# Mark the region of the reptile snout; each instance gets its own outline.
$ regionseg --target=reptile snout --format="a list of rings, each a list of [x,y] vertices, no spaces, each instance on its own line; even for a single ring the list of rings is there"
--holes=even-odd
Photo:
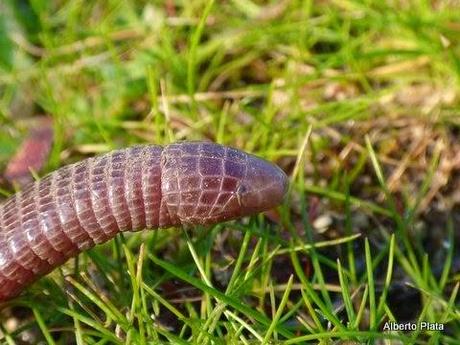
[[[247,167],[246,175],[238,189],[239,197],[242,206],[252,213],[253,212],[267,210],[276,206],[283,202],[288,186],[288,179],[284,171],[275,165],[258,157],[250,156],[250,161]]]

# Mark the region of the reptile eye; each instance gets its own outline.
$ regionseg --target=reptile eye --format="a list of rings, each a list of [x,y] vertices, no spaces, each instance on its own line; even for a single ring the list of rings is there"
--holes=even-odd
[[[237,186],[236,192],[236,196],[238,204],[242,207],[243,206],[242,201],[242,196],[246,193],[247,189],[245,185],[241,184]]]
[[[242,184],[240,184],[237,188],[236,193],[240,195],[245,193],[247,190],[246,186]]]

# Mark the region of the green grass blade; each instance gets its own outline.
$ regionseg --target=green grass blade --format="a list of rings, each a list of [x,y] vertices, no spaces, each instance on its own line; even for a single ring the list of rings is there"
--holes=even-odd
[[[175,266],[152,255],[149,255],[150,259],[156,264],[180,279],[188,283],[209,294],[215,298],[231,306],[240,312],[264,325],[268,327],[272,322],[265,316],[257,311],[242,303],[237,299],[230,296],[226,295],[218,290],[205,284],[201,281],[191,276],[187,273]],[[277,325],[276,329],[279,333],[288,338],[291,336],[291,332],[282,326]]]

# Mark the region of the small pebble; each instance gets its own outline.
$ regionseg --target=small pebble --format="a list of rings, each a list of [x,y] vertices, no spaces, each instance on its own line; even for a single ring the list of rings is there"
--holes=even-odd
[[[328,230],[329,227],[332,223],[332,218],[330,215],[326,214],[324,215],[322,215],[315,219],[315,220],[313,223],[313,227],[320,233],[322,233]]]

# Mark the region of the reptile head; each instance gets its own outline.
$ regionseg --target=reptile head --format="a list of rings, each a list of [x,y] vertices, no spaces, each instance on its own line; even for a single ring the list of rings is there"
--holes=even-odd
[[[287,177],[281,169],[273,164],[255,156],[236,149],[212,143],[201,142],[169,144],[164,150],[162,156],[162,195],[167,206],[171,218],[182,224],[212,224],[253,214],[273,208],[282,202],[287,189]]]

